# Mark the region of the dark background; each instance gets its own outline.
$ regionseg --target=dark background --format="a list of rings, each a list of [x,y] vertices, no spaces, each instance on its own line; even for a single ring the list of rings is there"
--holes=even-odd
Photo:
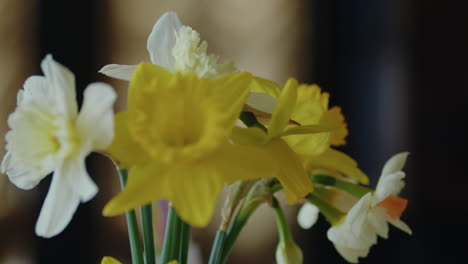
[[[371,183],[375,184],[384,162],[396,152],[405,151],[411,152],[407,165],[407,186],[401,196],[409,198],[409,206],[402,219],[413,229],[413,237],[394,228],[390,229],[390,239],[380,241],[360,263],[460,263],[466,239],[461,233],[466,233],[467,193],[468,181],[465,173],[467,130],[464,126],[467,120],[466,100],[468,99],[467,36],[466,10],[460,1],[410,0],[381,1],[371,0],[316,0],[305,2],[301,15],[305,16],[304,42],[297,46],[304,51],[300,61],[301,81],[318,83],[332,94],[332,104],[342,106],[351,132],[344,150],[359,161],[360,167],[371,176]],[[102,44],[97,41],[104,27],[101,23],[106,6],[98,1],[36,1],[38,58],[33,64],[38,65],[46,53],[52,53],[56,59],[71,69],[76,75],[78,90],[96,80],[97,65],[105,65],[96,58],[102,58]],[[101,215],[88,204],[80,206],[71,224],[60,236],[47,240],[36,237],[32,244],[39,258],[38,263],[94,263],[103,256],[102,248],[112,247],[118,234],[95,236],[100,227],[93,223]],[[329,242],[323,243],[329,225],[321,218],[316,227],[300,234],[299,243],[305,252],[305,263],[345,263]],[[45,197],[50,179],[39,185]],[[37,216],[42,199],[37,199],[37,207],[29,214]],[[32,233],[35,220],[33,216],[30,224]],[[129,248],[121,242],[121,251]]]

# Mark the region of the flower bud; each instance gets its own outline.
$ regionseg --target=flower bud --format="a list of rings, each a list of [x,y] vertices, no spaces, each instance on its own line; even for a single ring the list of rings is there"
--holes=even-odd
[[[284,241],[280,241],[277,247],[276,252],[276,262],[279,264],[302,264],[303,262],[303,256],[302,251],[298,245],[292,240],[290,240],[292,239]]]

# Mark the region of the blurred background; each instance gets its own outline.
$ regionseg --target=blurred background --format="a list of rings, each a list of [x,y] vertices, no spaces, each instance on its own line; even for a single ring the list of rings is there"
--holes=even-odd
[[[457,242],[466,228],[468,178],[464,169],[468,131],[463,125],[467,121],[468,77],[467,59],[468,41],[466,9],[455,1],[415,0],[357,0],[353,1],[337,0],[176,0],[104,1],[0,0],[0,157],[4,154],[4,134],[7,130],[7,116],[14,110],[16,94],[28,76],[41,73],[39,63],[47,52],[75,73],[79,98],[86,85],[95,81],[110,82],[120,94],[116,110],[124,109],[127,83],[106,78],[96,72],[103,66],[110,63],[133,64],[149,60],[146,48],[146,40],[156,20],[166,11],[176,11],[183,23],[196,29],[209,44],[209,50],[225,59],[233,59],[238,67],[282,84],[291,76],[308,83],[317,83],[331,94],[331,104],[341,106],[348,122],[350,133],[344,150],[356,159],[375,185],[383,165],[390,156],[401,151],[411,152],[406,169],[406,187],[401,195],[409,199],[409,206],[402,218],[413,228],[413,237],[391,227],[389,240],[380,239],[363,263],[459,263],[463,243]],[[131,263],[124,217],[104,218],[101,214],[102,207],[119,189],[118,178],[108,160],[101,156],[92,154],[88,159],[88,170],[102,191],[91,202],[81,205],[67,229],[57,237],[45,240],[34,235],[34,225],[50,182],[50,176],[31,191],[22,191],[13,186],[4,175],[0,175],[0,263],[99,263],[102,256],[111,255],[126,263]],[[272,213],[266,206],[257,212],[244,231],[229,263],[273,263],[277,237]],[[289,212],[296,239],[303,250],[306,263],[345,263],[325,237],[329,224],[322,218],[310,231],[299,230],[295,221],[296,208],[292,207]],[[193,230],[192,263],[206,263],[212,241],[219,219],[215,218],[209,228]]]

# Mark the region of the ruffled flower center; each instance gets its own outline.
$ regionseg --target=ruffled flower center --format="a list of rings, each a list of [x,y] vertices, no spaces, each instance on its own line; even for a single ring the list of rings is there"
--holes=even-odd
[[[176,43],[172,50],[172,54],[175,60],[174,67],[171,71],[186,74],[191,72],[196,74],[199,78],[212,79],[218,78],[237,71],[232,61],[228,61],[223,64],[218,64],[219,57],[213,54],[208,54],[207,51],[208,45],[206,41],[201,41],[199,33],[188,26],[182,26],[176,33]]]

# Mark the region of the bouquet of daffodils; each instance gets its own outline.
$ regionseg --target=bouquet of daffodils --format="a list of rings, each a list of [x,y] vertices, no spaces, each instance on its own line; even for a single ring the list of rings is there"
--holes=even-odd
[[[279,234],[276,258],[278,263],[303,263],[302,251],[295,242],[277,197],[282,191],[288,204],[304,204],[298,215],[298,223],[304,228],[311,228],[320,212],[330,224],[327,236],[341,256],[349,262],[357,264],[359,257],[365,257],[379,237],[388,238],[389,223],[410,234],[411,230],[400,218],[407,205],[407,200],[397,196],[404,186],[402,170],[409,154],[404,152],[394,155],[385,165],[375,190],[365,187],[369,180],[351,157],[333,148],[344,144],[348,131],[340,107],[329,107],[329,95],[316,85],[300,84],[292,77],[281,88],[274,82],[240,70],[231,62],[220,64],[217,56],[207,53],[207,43],[200,40],[199,32],[182,24],[175,13],[167,12],[157,21],[148,39],[147,45],[151,62],[134,65],[109,64],[99,71],[108,76],[129,82],[127,109],[114,115],[113,106],[117,95],[111,86],[103,83],[92,83],[84,90],[84,101],[79,113],[76,99],[74,74],[48,54],[40,65],[45,76],[30,76],[17,96],[17,107],[8,119],[9,131],[6,136],[6,152],[0,168],[19,189],[31,189],[52,172],[52,181],[38,218],[35,230],[38,236],[49,238],[62,232],[71,220],[80,203],[90,201],[99,190],[85,169],[85,157],[93,151],[104,153],[115,162],[123,190],[106,204],[103,213],[106,217],[126,214],[133,264],[165,263],[187,263],[191,227],[205,227],[212,218],[219,194],[226,185],[229,192],[222,208],[222,220],[213,242],[209,264],[226,263],[239,234],[257,208],[266,202],[274,212]],[[160,254],[156,254],[152,224],[152,202],[163,199],[169,202],[164,238]],[[102,263],[120,263],[111,257],[104,257]],[[141,223],[136,219],[135,209],[141,210]]]

